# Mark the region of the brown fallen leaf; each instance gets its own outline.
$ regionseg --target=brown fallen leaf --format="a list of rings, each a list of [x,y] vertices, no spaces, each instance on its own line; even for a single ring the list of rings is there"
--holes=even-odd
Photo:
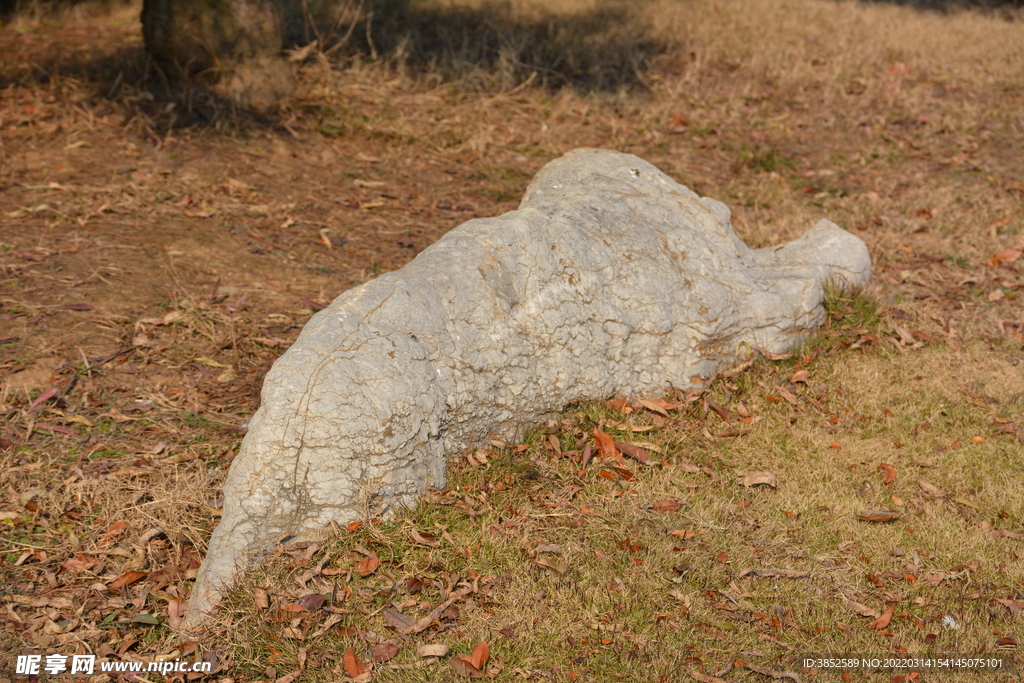
[[[615,398],[606,402],[606,405],[613,410],[627,415],[633,412],[632,406],[626,401],[619,398]]]
[[[465,678],[473,678],[477,679],[484,678],[485,674],[478,668],[473,665],[467,657],[461,656],[454,656],[449,660],[452,668],[457,674]]]
[[[696,533],[689,530],[676,529],[668,532],[670,536],[671,535],[681,539],[685,540],[695,537]]]
[[[470,663],[474,665],[478,669],[483,670],[484,667],[489,657],[489,647],[486,642],[480,642],[475,648],[469,659]]]
[[[679,502],[673,499],[664,499],[657,501],[651,505],[652,509],[659,512],[674,512],[679,510],[680,506]]]
[[[585,469],[589,463],[591,459],[592,455],[592,450],[591,446],[588,442],[584,447],[583,453],[580,458],[580,464],[581,468]]]
[[[707,405],[724,421],[728,422],[730,419],[730,411],[709,398],[705,398]]]
[[[645,449],[629,444],[615,441],[614,446],[623,454],[644,464],[648,464],[651,460],[650,455]]]
[[[595,427],[592,431],[598,446],[600,456],[607,459],[614,460],[620,463],[624,462],[621,454],[615,446],[615,441],[611,436]]]
[[[799,399],[793,394],[787,390],[779,388],[778,391],[780,395],[785,401],[789,403],[793,406],[799,406],[800,404]]]
[[[883,483],[888,484],[895,480],[897,476],[896,468],[892,465],[887,463],[880,463],[876,470],[884,472],[883,477]]]
[[[389,642],[375,644],[371,649],[371,656],[374,662],[379,663],[384,663],[394,658],[398,653],[400,649],[396,644]]]
[[[343,664],[346,672],[350,677],[355,678],[367,672],[366,668],[359,659],[352,648],[350,648],[343,654]]]
[[[802,383],[806,383],[810,376],[808,370],[798,370],[791,376],[789,380],[791,384]]]
[[[411,530],[411,535],[415,543],[430,547],[438,547],[440,544],[436,536],[426,532],[421,532],[413,527]]]
[[[357,565],[357,573],[362,577],[368,576],[374,573],[377,569],[379,565],[379,557],[373,550],[369,550],[367,555],[366,555],[360,559]]]
[[[537,566],[554,571],[560,575],[564,575],[566,571],[566,565],[564,561],[556,557],[546,555],[537,557],[534,562]]]
[[[186,569],[178,564],[168,564],[163,567],[149,574],[149,581],[156,583],[160,583],[171,584],[176,583],[182,579],[186,573]]]
[[[449,645],[438,643],[419,646],[416,650],[416,655],[422,658],[433,657],[444,657],[449,653],[450,649]]]
[[[299,598],[296,603],[304,607],[307,611],[312,612],[316,611],[323,605],[326,600],[325,596],[320,593],[309,593]]]
[[[918,479],[917,482],[919,486],[925,494],[933,498],[940,498],[945,496],[947,494],[926,480],[922,479]]]
[[[671,403],[659,398],[655,398],[651,399],[643,399],[639,401],[640,405],[654,412],[656,412],[668,417],[668,411],[678,408],[680,405]]]
[[[895,521],[901,517],[900,513],[883,510],[872,510],[868,509],[856,514],[856,517],[867,522],[878,523],[889,523]]]
[[[768,486],[772,488],[777,488],[777,478],[774,473],[765,471],[757,472],[744,472],[740,471],[736,474],[739,475],[738,483],[742,486],[749,487],[764,485]]]
[[[1001,529],[993,529],[989,531],[991,536],[1008,538],[1019,541],[1024,541],[1024,536],[1018,533],[1009,530]]]
[[[995,598],[995,602],[1003,605],[1008,608],[1012,616],[1016,616],[1024,607],[1024,600],[1015,600],[1011,599]]]
[[[893,604],[886,609],[880,616],[869,624],[868,624],[867,628],[871,630],[882,630],[888,627],[893,615],[895,604]]]
[[[386,624],[397,631],[402,632],[415,626],[417,620],[413,617],[404,614],[396,610],[386,607],[383,611],[383,616]]]
[[[778,361],[791,359],[793,355],[792,353],[775,353],[756,346],[751,346],[750,348],[757,352],[768,360]]]
[[[96,548],[102,548],[107,546],[116,538],[125,532],[129,527],[128,522],[120,520],[112,524],[104,535],[96,544]]]
[[[846,600],[846,607],[861,616],[876,619],[880,616],[879,612],[861,603],[851,600]]]
[[[988,264],[993,267],[998,267],[1006,263],[1010,263],[1017,260],[1024,252],[1024,247],[1017,246],[1014,246],[1003,249],[988,260]]]
[[[123,574],[110,583],[107,588],[112,591],[118,591],[123,587],[134,583],[147,576],[147,572],[137,571],[128,571]]]

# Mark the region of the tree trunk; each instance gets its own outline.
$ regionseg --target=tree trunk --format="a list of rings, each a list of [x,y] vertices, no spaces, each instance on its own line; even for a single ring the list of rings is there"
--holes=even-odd
[[[244,108],[263,113],[274,109],[280,98],[291,93],[294,87],[294,73],[282,56],[282,29],[281,18],[273,0],[144,0],[142,15],[143,33],[147,51],[171,75],[186,78],[198,78],[211,84],[215,92]]]

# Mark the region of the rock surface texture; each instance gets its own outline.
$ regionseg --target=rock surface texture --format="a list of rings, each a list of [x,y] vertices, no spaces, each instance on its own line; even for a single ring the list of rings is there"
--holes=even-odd
[[[240,572],[284,533],[310,539],[333,522],[343,523],[386,506],[413,505],[425,488],[445,486],[445,456],[493,434],[511,436],[518,425],[535,423],[577,400],[658,394],[668,387],[687,389],[703,384],[724,366],[740,360],[750,344],[778,353],[795,346],[823,320],[823,285],[831,279],[852,287],[868,281],[871,261],[863,241],[823,219],[800,238],[781,247],[751,250],[732,232],[729,208],[711,198],[702,198],[637,157],[604,150],[577,150],[544,166],[529,187],[518,210],[498,217],[472,220],[446,234],[406,266],[346,292],[308,322],[295,344],[275,363],[265,379],[261,403],[225,482],[223,518],[213,535],[191,598],[185,626],[198,626]]]

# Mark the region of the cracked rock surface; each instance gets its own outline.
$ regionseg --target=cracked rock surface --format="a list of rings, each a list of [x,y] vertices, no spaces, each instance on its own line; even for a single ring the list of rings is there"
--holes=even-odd
[[[519,425],[534,424],[573,401],[619,396],[639,396],[699,386],[757,346],[776,353],[793,348],[823,320],[823,285],[831,279],[851,288],[868,281],[871,261],[865,243],[825,219],[784,246],[751,251],[732,231],[729,208],[716,200],[701,197],[635,156],[602,150],[576,150],[544,166],[528,188],[519,209],[499,217],[472,220],[451,231],[401,269],[349,290],[309,321],[294,345],[275,363],[265,379],[261,403],[225,482],[223,519],[214,533],[190,600],[185,627],[198,626],[241,572],[284,533],[310,539],[326,528],[390,506],[412,505],[425,488],[445,486],[445,456],[494,434],[510,437]]]

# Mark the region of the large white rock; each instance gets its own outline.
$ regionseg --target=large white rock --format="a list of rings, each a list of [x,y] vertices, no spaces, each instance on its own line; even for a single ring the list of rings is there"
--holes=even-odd
[[[310,538],[334,522],[345,523],[381,505],[413,505],[425,488],[445,486],[445,456],[493,434],[511,436],[518,425],[534,423],[574,401],[622,395],[640,396],[700,385],[755,346],[781,353],[798,343],[823,320],[823,284],[832,279],[851,287],[868,281],[871,261],[863,241],[823,219],[800,238],[781,247],[751,250],[734,235],[726,205],[701,197],[635,156],[601,150],[576,150],[546,165],[532,182],[518,210],[499,217],[472,220],[450,232],[404,267],[345,293],[310,320],[294,345],[275,363],[265,379],[261,402],[225,483],[223,515],[198,575],[185,625],[198,626],[241,571],[284,534]]]

